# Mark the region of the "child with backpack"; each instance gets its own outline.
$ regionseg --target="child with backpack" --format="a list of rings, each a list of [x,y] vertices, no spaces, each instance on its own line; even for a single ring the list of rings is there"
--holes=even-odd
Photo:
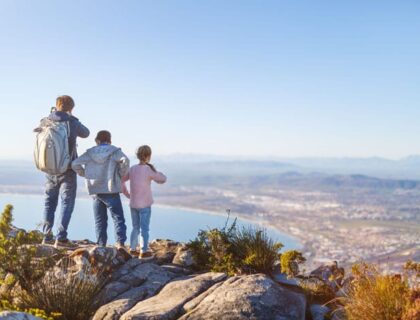
[[[35,162],[38,169],[46,173],[45,196],[45,204],[43,224],[43,234],[44,232],[43,244],[53,244],[57,247],[72,247],[76,246],[67,239],[67,231],[75,203],[77,184],[77,175],[71,168],[71,161],[77,158],[76,141],[77,137],[87,138],[91,132],[75,117],[72,114],[75,104],[73,99],[70,96],[64,95],[56,98],[56,107],[52,109],[51,114],[47,117],[42,119],[40,125],[33,131],[37,133],[34,157]],[[58,231],[55,242],[54,241],[52,229],[54,225],[55,213],[57,207],[60,194],[61,194],[61,211]]]
[[[134,255],[139,254],[139,258],[150,258],[154,255],[148,250],[149,230],[151,214],[151,208],[153,201],[151,186],[152,181],[161,184],[165,183],[167,178],[163,173],[157,171],[154,166],[150,163],[152,152],[151,147],[144,145],[139,147],[136,153],[139,162],[140,163],[131,167],[128,175],[123,178],[123,193],[130,199],[130,203],[133,231],[132,229],[130,240],[130,253]],[[140,252],[137,251],[138,243],[138,238],[141,231],[141,248]],[[130,191],[128,191],[125,182],[130,180]]]
[[[109,210],[114,223],[114,227],[116,236],[116,246],[118,249],[123,248],[126,240],[126,228],[123,210],[120,195],[122,191],[122,184],[121,179],[129,172],[129,159],[120,149],[111,144],[111,133],[104,130],[97,133],[95,141],[97,145],[89,149],[72,163],[72,167],[75,172],[81,176],[86,178],[88,193],[93,196],[94,206],[95,230],[96,230],[97,242],[99,246],[105,247],[107,243],[107,210]]]

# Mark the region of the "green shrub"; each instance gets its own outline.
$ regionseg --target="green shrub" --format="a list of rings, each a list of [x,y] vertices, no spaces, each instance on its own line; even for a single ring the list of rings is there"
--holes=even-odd
[[[279,252],[283,246],[282,244],[271,239],[267,234],[266,230],[253,227],[244,227],[235,233],[232,240],[232,250],[238,258],[241,266],[241,269],[247,273],[268,273],[272,272],[275,265],[279,259]]]
[[[296,277],[299,273],[299,265],[305,262],[307,260],[303,257],[302,253],[296,250],[290,250],[281,254],[280,262],[281,268],[281,272],[285,273],[290,277]]]
[[[211,270],[217,272],[225,272],[230,275],[244,273],[268,273],[272,271],[279,258],[279,251],[283,246],[281,243],[275,242],[268,237],[265,229],[254,228],[250,227],[242,227],[239,231],[236,226],[236,218],[230,226],[228,226],[229,217],[223,229],[200,230],[196,239],[188,243],[188,247],[191,249],[195,263],[195,268],[199,270]]]
[[[19,230],[15,236],[11,236],[13,216],[12,217],[13,205],[7,205],[0,217],[0,278],[3,279],[8,275],[13,275],[8,279],[14,279],[24,290],[28,290],[33,282],[42,277],[46,267],[53,265],[54,261],[50,258],[35,258],[36,249],[33,245],[41,242],[42,238],[39,233],[34,231],[26,232]]]

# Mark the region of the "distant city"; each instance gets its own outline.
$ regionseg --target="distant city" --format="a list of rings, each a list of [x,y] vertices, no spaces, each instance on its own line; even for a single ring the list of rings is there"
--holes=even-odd
[[[156,157],[155,165],[169,176],[168,184],[156,190],[156,204],[206,210],[221,214],[230,209],[232,214],[272,226],[283,232],[294,236],[302,245],[302,249],[308,259],[308,268],[326,260],[336,260],[345,266],[361,260],[376,262],[391,270],[399,270],[404,261],[410,258],[419,260],[420,254],[420,156],[412,156],[399,160],[389,160],[381,158],[356,159],[352,158],[335,159],[305,158],[236,160],[232,158],[185,155]],[[29,161],[0,161],[0,193],[42,194],[44,178]],[[79,196],[86,196],[82,182],[79,188]]]

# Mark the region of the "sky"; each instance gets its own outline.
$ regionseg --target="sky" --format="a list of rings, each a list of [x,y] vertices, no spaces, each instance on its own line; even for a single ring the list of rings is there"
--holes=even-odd
[[[92,132],[92,136],[79,142],[79,150],[83,151],[93,145],[95,132],[104,128],[112,132],[114,143],[131,156],[141,144],[149,144],[157,155],[180,154],[204,154],[253,157],[367,157],[376,156],[397,158],[420,153],[420,18],[420,2],[416,0],[326,1],[267,0],[263,1],[234,0],[90,1],[0,0],[0,65],[1,159],[31,159],[35,136],[31,131],[49,111],[58,95],[69,94],[76,102],[74,113]]]

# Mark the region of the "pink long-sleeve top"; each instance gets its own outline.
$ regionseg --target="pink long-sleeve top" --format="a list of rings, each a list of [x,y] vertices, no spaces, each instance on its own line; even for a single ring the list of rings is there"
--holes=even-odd
[[[151,182],[154,181],[157,183],[161,184],[165,183],[167,178],[163,173],[159,172],[155,172],[147,165],[142,164],[138,164],[131,167],[127,176],[122,179],[122,190],[124,194],[130,199],[130,207],[139,209],[149,207],[153,204],[153,198],[151,188]],[[127,190],[126,181],[130,180],[130,191]]]

